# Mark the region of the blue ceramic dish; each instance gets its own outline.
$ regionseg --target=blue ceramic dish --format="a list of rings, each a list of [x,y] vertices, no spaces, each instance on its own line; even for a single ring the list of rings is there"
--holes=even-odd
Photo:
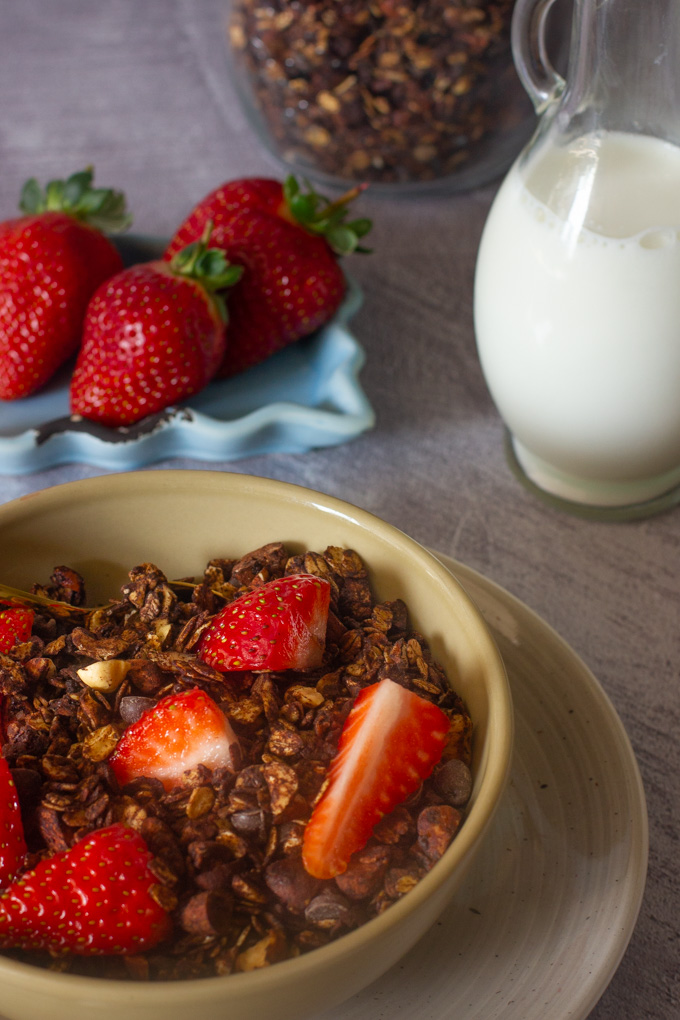
[[[47,387],[35,395],[17,402],[0,402],[0,473],[24,474],[66,463],[79,462],[116,470],[134,469],[167,458],[189,457],[208,462],[221,461],[274,452],[296,453],[349,441],[374,425],[375,415],[358,381],[365,358],[363,349],[346,325],[359,308],[363,297],[357,284],[349,278],[347,295],[335,318],[324,328],[237,377],[214,382],[182,406],[172,407],[132,427],[112,429],[69,417],[69,372],[62,372]],[[127,265],[157,257],[164,248],[164,241],[130,236],[118,242]]]

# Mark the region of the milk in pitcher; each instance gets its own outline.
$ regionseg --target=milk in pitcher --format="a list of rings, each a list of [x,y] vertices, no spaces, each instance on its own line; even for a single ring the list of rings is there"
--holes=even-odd
[[[475,331],[481,364],[491,395],[512,436],[516,455],[529,477],[567,499],[579,500],[581,485],[598,484],[603,504],[650,498],[680,481],[680,147],[650,136],[600,131],[550,149],[524,169],[521,159],[510,171],[494,202],[484,230],[477,262],[474,302]]]

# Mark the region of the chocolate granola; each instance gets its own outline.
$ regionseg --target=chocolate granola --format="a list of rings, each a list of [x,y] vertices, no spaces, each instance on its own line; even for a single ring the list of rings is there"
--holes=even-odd
[[[494,144],[506,145],[531,117],[531,106],[515,72],[511,52],[510,29],[514,0],[304,0],[274,0],[264,5],[255,0],[235,0],[228,34],[236,81],[254,123],[277,154],[306,173],[318,172],[342,180],[387,183],[422,182],[453,176],[465,165],[488,160]]]
[[[201,578],[170,582],[159,568],[147,562],[132,569],[118,599],[103,607],[87,610],[84,580],[70,568],[57,566],[48,584],[33,590],[70,605],[69,612],[37,608],[31,639],[0,658],[3,747],[18,790],[29,853],[28,866],[75,843],[94,830],[121,821],[140,832],[155,856],[156,896],[173,917],[174,939],[140,956],[92,959],[11,951],[10,955],[57,970],[133,979],[184,979],[252,970],[320,947],[376,916],[409,891],[443,854],[460,825],[470,792],[471,719],[421,635],[413,630],[403,601],[376,602],[364,564],[354,551],[335,547],[293,556],[277,541],[235,560],[211,559]],[[372,838],[335,880],[321,881],[308,875],[300,859],[303,833],[356,693],[386,676],[443,708],[451,720],[449,740],[440,764],[416,794],[376,824]],[[300,672],[223,674],[202,662],[194,655],[203,629],[225,604],[273,578],[304,572],[327,578],[333,591],[323,666]],[[107,762],[126,726],[163,696],[200,687],[222,707],[239,739],[241,759],[237,770],[194,767],[169,791],[156,779],[139,778],[120,789]]]

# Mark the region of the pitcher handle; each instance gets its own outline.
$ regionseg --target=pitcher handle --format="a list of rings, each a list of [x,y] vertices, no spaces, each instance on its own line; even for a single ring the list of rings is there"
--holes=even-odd
[[[561,93],[565,86],[565,81],[555,70],[547,53],[546,42],[546,27],[548,15],[555,0],[516,0],[512,18],[511,35],[513,57],[518,75],[532,102],[537,113],[542,113]]]

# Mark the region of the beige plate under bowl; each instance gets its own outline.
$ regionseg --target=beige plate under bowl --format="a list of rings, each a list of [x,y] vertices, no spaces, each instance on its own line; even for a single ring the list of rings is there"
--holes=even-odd
[[[633,748],[615,708],[602,687],[573,649],[543,620],[504,589],[459,562],[436,553],[477,603],[498,645],[509,677],[515,714],[515,740],[509,784],[479,853],[443,914],[414,948],[381,978],[334,1010],[324,1012],[320,1020],[586,1020],[611,981],[634,931],[641,903],[649,926],[653,902],[644,903],[649,837],[645,795]],[[612,1002],[626,1002],[627,982],[622,977],[605,1013],[612,1015]],[[629,1020],[640,1012],[623,1008],[622,1017]],[[636,989],[636,1002],[643,1002],[644,990]]]
[[[424,635],[468,707],[474,723],[474,788],[466,821],[446,854],[413,891],[377,918],[326,947],[260,971],[204,980],[148,984],[93,979],[54,973],[0,958],[0,1012],[11,1020],[184,1020],[189,1014],[201,1020],[299,1020],[337,1005],[368,985],[405,954],[438,918],[459,886],[488,829],[506,784],[512,751],[513,717],[509,686],[501,657],[477,608],[445,567],[423,547],[372,515],[339,500],[297,486],[239,474],[180,470],[137,472],[93,478],[48,489],[0,507],[1,582],[24,589],[36,581],[45,582],[56,565],[69,565],[86,577],[90,605],[116,595],[131,566],[152,561],[171,578],[198,574],[210,558],[237,556],[270,541],[281,540],[295,552],[334,545],[354,548],[367,563],[375,592],[383,599],[404,598],[414,624]]]

